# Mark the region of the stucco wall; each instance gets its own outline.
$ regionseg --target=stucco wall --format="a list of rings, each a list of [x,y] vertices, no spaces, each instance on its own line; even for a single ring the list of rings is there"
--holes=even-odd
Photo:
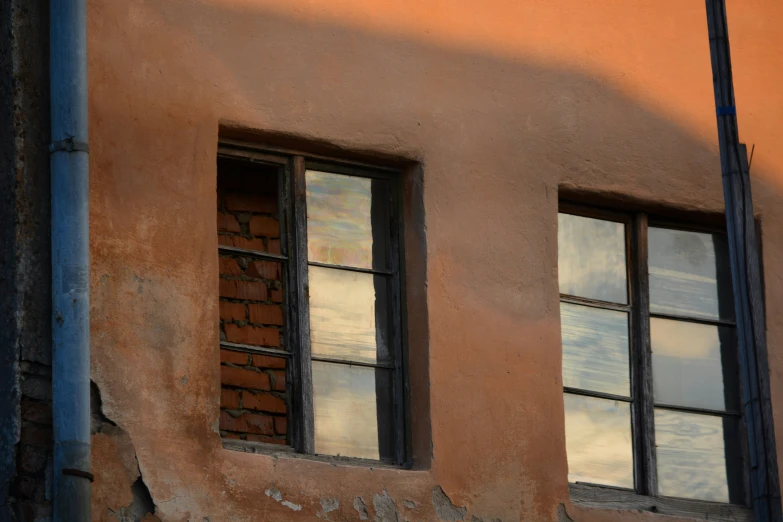
[[[89,38],[91,155],[92,375],[102,395],[104,419],[94,437],[94,520],[115,520],[121,513],[154,511],[161,520],[359,520],[354,499],[361,496],[371,517],[391,521],[391,501],[400,521],[436,520],[460,515],[438,491],[466,510],[466,519],[538,522],[571,518],[577,522],[659,520],[659,515],[579,509],[568,500],[558,307],[556,219],[559,189],[608,196],[633,208],[662,208],[718,214],[723,208],[704,4],[679,0],[489,0],[485,1],[383,0],[89,0]],[[374,469],[223,451],[216,428],[219,413],[218,264],[215,228],[216,149],[220,124],[323,141],[348,149],[421,161],[426,238],[426,284],[417,290],[426,301],[428,321],[409,349],[428,356],[429,385],[414,388],[412,402],[431,422],[431,455],[417,454],[417,470]],[[783,398],[783,279],[773,268],[783,263],[783,243],[777,231],[783,223],[782,103],[777,84],[782,70],[783,6],[774,0],[729,1],[741,140],[756,145],[753,168],[756,209],[762,222],[773,397]],[[780,427],[783,402],[774,401]]]

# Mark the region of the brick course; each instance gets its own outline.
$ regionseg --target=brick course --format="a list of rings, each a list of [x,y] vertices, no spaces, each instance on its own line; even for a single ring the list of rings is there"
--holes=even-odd
[[[242,405],[244,409],[267,412],[285,414],[286,410],[285,402],[281,399],[269,393],[256,393],[248,391],[242,391]]]
[[[221,408],[230,409],[239,409],[240,405],[240,396],[238,391],[225,388],[221,388],[221,398],[220,400]]]
[[[242,326],[232,323],[224,324],[224,331],[226,335],[226,339],[230,342],[242,344],[270,347],[280,347],[280,337],[279,332],[276,328],[262,327],[258,327],[251,325],[246,325]]]
[[[270,378],[267,374],[257,370],[238,368],[225,365],[221,367],[221,381],[224,386],[229,386],[233,387],[260,390],[271,390]]]
[[[279,237],[279,224],[276,218],[266,216],[253,216],[249,223],[249,230],[252,235],[273,238]]]
[[[220,349],[221,371],[220,419],[219,428],[222,438],[280,444],[287,444],[287,391],[285,381],[286,359],[225,349]],[[245,256],[221,253],[219,257],[219,308],[221,339],[233,343],[283,349],[284,328],[282,270],[282,263]],[[261,187],[256,180],[256,190],[228,190],[220,184],[225,179],[221,170],[219,174],[217,231],[218,244],[262,252],[280,252],[280,228],[277,216],[276,187]],[[226,181],[232,188],[248,182],[246,177]]]
[[[262,355],[258,355],[254,354],[252,357],[252,365],[259,368],[281,369],[285,369],[286,365],[284,359],[278,357],[274,357]]]
[[[223,321],[242,321],[246,320],[247,313],[246,305],[242,303],[235,303],[224,301],[219,302],[220,318]]]
[[[249,318],[251,323],[269,325],[283,325],[283,316],[282,309],[279,305],[257,304],[248,304],[249,312]]]

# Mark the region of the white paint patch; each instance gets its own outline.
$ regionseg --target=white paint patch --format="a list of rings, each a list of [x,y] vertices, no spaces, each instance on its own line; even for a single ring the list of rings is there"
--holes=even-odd
[[[302,509],[301,505],[295,504],[289,501],[283,499],[282,493],[275,488],[270,488],[265,490],[265,494],[269,497],[280,503],[284,506],[294,511],[298,511]]]
[[[293,510],[294,511],[298,511],[302,509],[301,505],[290,503],[292,502],[287,501],[283,501],[282,504],[283,505]]]
[[[282,495],[280,491],[274,488],[270,488],[265,491],[265,494],[269,497],[273,498],[275,501],[280,502],[282,499]]]

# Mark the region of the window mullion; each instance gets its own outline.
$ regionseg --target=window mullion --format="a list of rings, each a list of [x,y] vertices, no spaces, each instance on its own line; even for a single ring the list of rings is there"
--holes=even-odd
[[[293,261],[290,265],[290,270],[293,275],[292,294],[292,302],[289,307],[290,315],[296,324],[297,343],[292,348],[294,355],[294,392],[297,396],[299,406],[296,413],[297,439],[294,443],[296,451],[307,454],[314,454],[314,424],[311,352],[308,271],[308,255],[305,162],[303,156],[295,156],[292,161],[292,182],[291,213],[292,217],[291,250],[290,256]]]
[[[650,339],[648,244],[647,235],[648,227],[647,214],[638,214],[633,218],[631,237],[631,285],[633,309],[632,325],[633,329],[634,400],[635,442],[636,454],[635,458],[638,481],[637,488],[642,495],[657,496],[657,480],[653,393],[652,382],[652,357]]]

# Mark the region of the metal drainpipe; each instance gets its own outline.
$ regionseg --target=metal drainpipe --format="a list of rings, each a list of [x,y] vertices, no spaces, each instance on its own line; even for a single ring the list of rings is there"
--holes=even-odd
[[[761,266],[756,236],[747,151],[739,141],[725,0],[706,0],[707,16],[723,184],[738,338],[739,368],[741,374],[743,414],[747,435],[750,496],[755,522],[783,522],[774,427],[768,371],[763,290],[761,284]]]
[[[91,463],[90,432],[90,340],[89,213],[88,98],[86,19],[86,0],[50,0],[50,83],[51,129],[50,161],[51,168],[53,339],[53,420],[54,442],[53,491],[53,521],[58,522],[90,521]]]

